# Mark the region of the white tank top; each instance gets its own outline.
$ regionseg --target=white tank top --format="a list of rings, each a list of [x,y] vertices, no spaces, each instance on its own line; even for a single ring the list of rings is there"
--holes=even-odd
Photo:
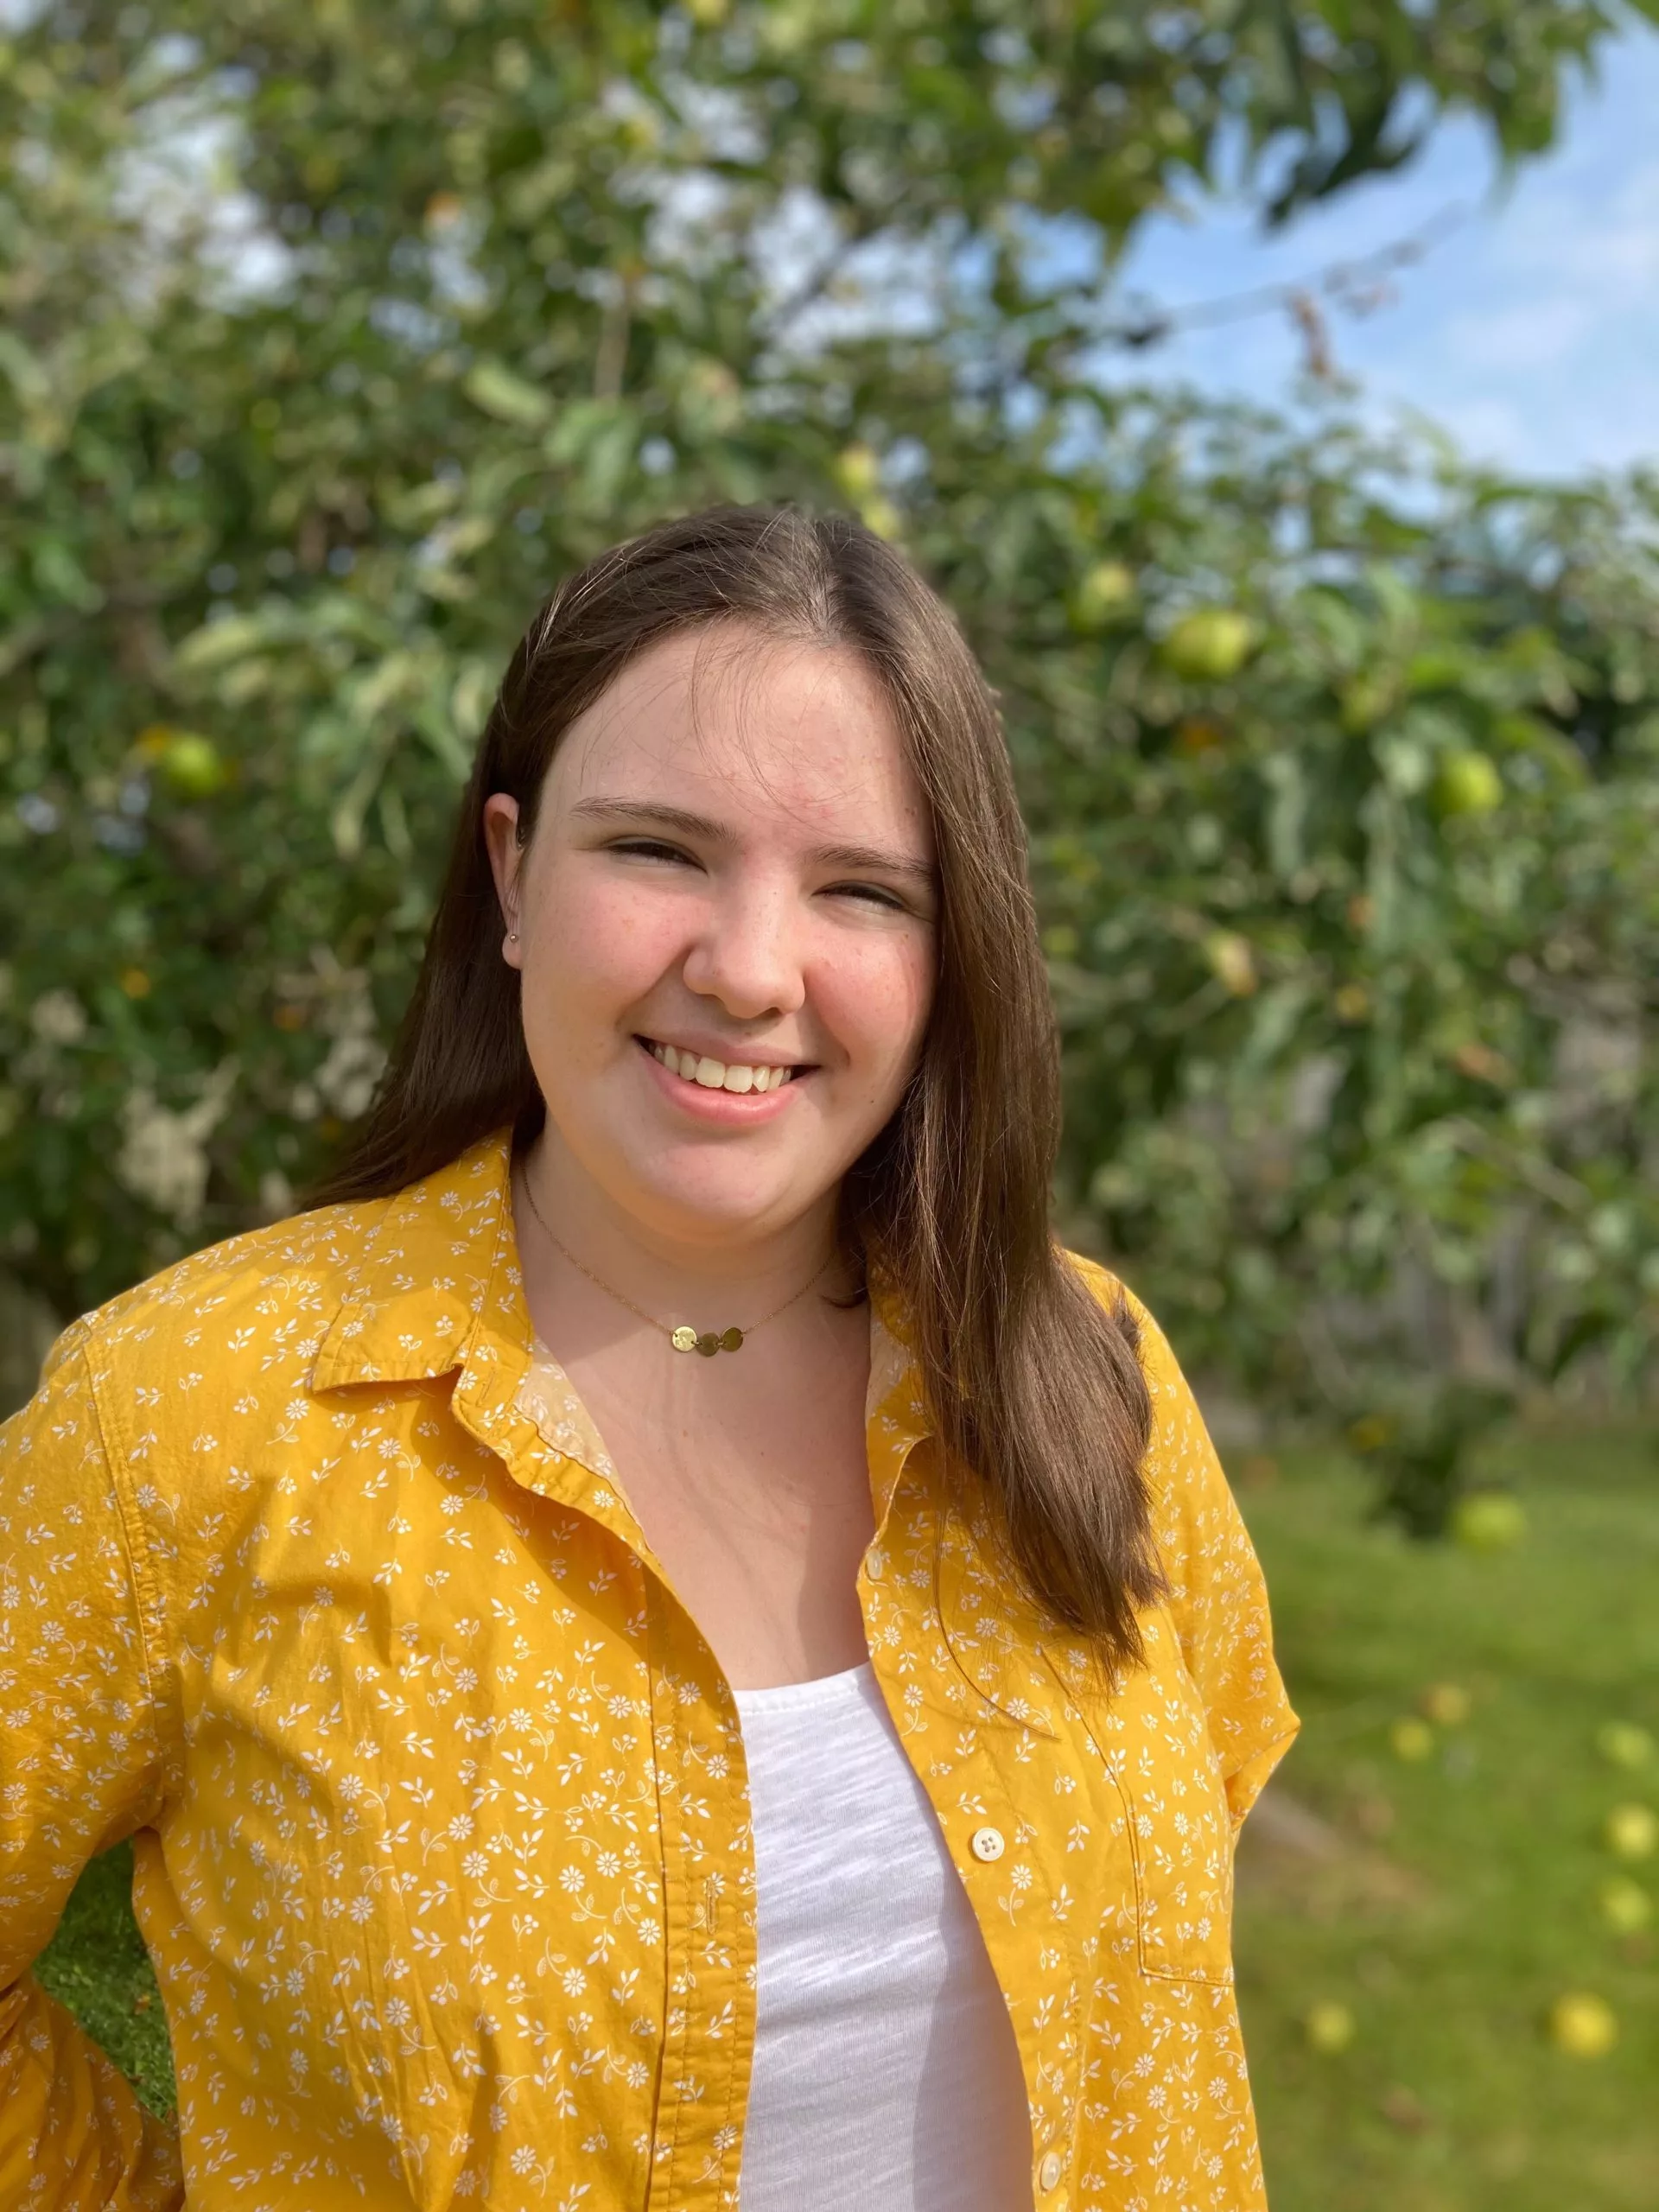
[[[759,1979],[756,2044],[739,2184],[741,2212],[1017,2212],[1032,2205],[1030,2121],[1014,2031],[976,1922],[925,1791],[903,1751],[869,1664],[812,1682],[736,1693],[748,1769],[758,1891]]]

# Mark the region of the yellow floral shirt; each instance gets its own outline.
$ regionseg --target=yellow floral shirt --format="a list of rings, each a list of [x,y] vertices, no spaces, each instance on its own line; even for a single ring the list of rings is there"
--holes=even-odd
[[[494,1139],[397,1198],[307,1214],[188,1259],[69,1329],[34,1401],[0,1431],[0,2206],[254,2212],[553,2208],[555,2212],[709,2212],[734,2205],[755,2014],[754,1891],[741,1738],[733,1691],[654,1559],[569,1382],[534,1342],[517,1270],[505,1140]],[[1229,1954],[1234,1830],[1296,1727],[1274,1666],[1258,1566],[1190,1393],[1156,1326],[1143,1324],[1156,1424],[1148,1468],[1172,1597],[1145,1618],[1147,1663],[1112,1694],[990,1567],[987,1523],[944,1483],[896,1315],[874,1314],[867,1445],[878,1526],[859,1583],[873,1667],[972,1903],[1013,2019],[1029,2097],[1036,2212],[1231,2212],[1263,2202]],[[175,2063],[178,2121],[160,2126],[29,1973],[87,1859],[130,1834],[136,1914],[156,1968]]]

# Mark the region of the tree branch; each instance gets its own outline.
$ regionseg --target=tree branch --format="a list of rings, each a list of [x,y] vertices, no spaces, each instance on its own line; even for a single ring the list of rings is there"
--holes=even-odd
[[[1323,321],[1317,302],[1320,296],[1355,315],[1367,313],[1382,302],[1391,275],[1421,260],[1436,245],[1468,219],[1469,210],[1463,203],[1449,203],[1416,230],[1368,254],[1329,263],[1309,275],[1176,308],[1156,307],[1091,332],[1090,340],[1140,351],[1187,330],[1219,327],[1267,313],[1287,313],[1298,324],[1312,345],[1315,326],[1323,335]]]

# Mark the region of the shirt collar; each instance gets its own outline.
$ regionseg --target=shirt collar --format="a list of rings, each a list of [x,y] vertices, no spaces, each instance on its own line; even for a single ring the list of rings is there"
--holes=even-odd
[[[510,1139],[503,1129],[387,1201],[363,1235],[364,1207],[340,1209],[341,1232],[362,1236],[357,1254],[344,1254],[352,1278],[321,1345],[311,1382],[319,1389],[365,1381],[404,1381],[436,1377],[465,1363],[487,1332],[529,1354],[531,1331],[518,1273],[510,1194]]]
[[[355,1255],[352,1280],[320,1347],[312,1380],[317,1389],[363,1382],[427,1380],[480,1362],[502,1370],[500,1380],[514,1388],[530,1377],[524,1403],[546,1442],[601,1477],[615,1479],[591,1419],[558,1363],[537,1343],[522,1290],[511,1199],[511,1135],[504,1128],[385,1202]],[[909,1447],[932,1430],[896,1296],[878,1286],[871,1294],[871,1362],[865,1414],[877,1520],[884,1516]],[[346,1232],[363,1219],[355,1207],[340,1217]]]

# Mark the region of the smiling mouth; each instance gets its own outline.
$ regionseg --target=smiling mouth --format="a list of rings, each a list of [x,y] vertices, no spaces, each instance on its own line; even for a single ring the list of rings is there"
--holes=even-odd
[[[673,1075],[703,1088],[740,1094],[775,1090],[808,1071],[791,1065],[775,1065],[755,1063],[727,1063],[708,1055],[701,1056],[640,1035],[636,1040]]]

